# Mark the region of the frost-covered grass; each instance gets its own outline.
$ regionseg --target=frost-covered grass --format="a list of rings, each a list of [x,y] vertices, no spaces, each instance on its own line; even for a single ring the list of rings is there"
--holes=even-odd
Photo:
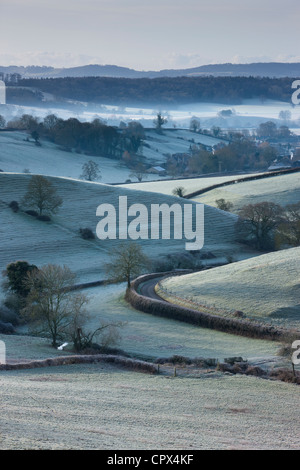
[[[300,449],[300,438],[296,428],[300,418],[299,403],[299,391],[296,385],[244,376],[225,376],[220,373],[210,373],[200,372],[196,377],[190,378],[182,376],[176,377],[169,375],[151,375],[126,371],[114,366],[100,363],[92,365],[76,365],[30,370],[1,372],[1,400],[3,411],[0,416],[0,449],[89,449],[93,450],[164,449],[188,449],[192,450],[203,449]]]
[[[282,205],[295,203],[300,201],[300,173],[295,172],[290,174],[271,177],[245,182],[241,182],[215,189],[193,198],[194,201],[199,202],[213,206],[216,206],[216,200],[222,198],[233,203],[233,211],[236,212],[244,205],[249,204],[255,204],[264,201],[273,202]]]
[[[245,175],[239,175],[222,176],[208,177],[205,176],[197,178],[193,178],[179,179],[163,181],[155,181],[149,182],[145,181],[140,183],[135,183],[122,185],[122,187],[126,187],[130,189],[135,189],[145,191],[157,192],[163,194],[172,195],[174,189],[178,187],[183,187],[186,194],[192,193],[198,190],[204,189],[216,184],[221,184],[227,182],[227,181],[238,180],[245,177]],[[199,196],[193,200],[195,200],[201,197]],[[209,205],[215,206],[215,203]],[[253,176],[250,174],[246,176]]]
[[[152,203],[182,204],[187,202],[171,196],[162,196],[158,193],[143,192],[120,187],[86,182],[63,178],[50,178],[58,193],[63,198],[63,205],[50,223],[41,222],[21,212],[14,213],[6,206],[13,200],[21,201],[27,189],[31,176],[27,174],[14,174],[0,173],[0,208],[1,218],[0,235],[1,239],[0,254],[0,269],[4,269],[9,262],[24,259],[39,266],[48,262],[66,264],[79,274],[81,280],[94,280],[103,279],[103,267],[113,253],[114,247],[122,241],[116,240],[84,240],[78,235],[79,228],[90,227],[95,234],[97,224],[101,218],[96,217],[96,210],[99,205],[105,203],[113,204],[118,212],[119,196],[127,196],[129,206],[137,202],[145,204],[149,210]],[[205,242],[204,249],[216,252],[222,255],[239,251],[239,246],[234,241],[234,227],[236,216],[228,214],[208,206],[205,210]],[[153,260],[159,256],[174,252],[185,252],[185,240],[149,240],[137,240]]]
[[[91,289],[83,291],[89,296],[90,300],[88,311],[91,317],[88,326],[91,330],[96,329],[100,319],[107,322],[116,321],[127,322],[120,330],[121,336],[120,348],[134,355],[153,357],[167,357],[177,354],[189,357],[213,357],[221,361],[226,357],[234,355],[250,359],[276,356],[279,345],[269,341],[251,339],[202,328],[136,311],[123,299],[126,285],[120,284]]]
[[[247,317],[269,322],[287,327],[295,327],[300,330],[300,303],[299,299],[300,287],[300,248],[293,248],[263,255],[216,268],[210,270],[167,279],[162,282],[162,287],[171,295],[190,300],[197,304],[216,308],[216,312],[223,315],[231,315],[235,310],[243,311]],[[225,311],[220,313],[220,309]]]
[[[53,144],[44,140],[41,141],[42,145],[41,147],[35,145],[33,141],[27,143],[24,139],[28,138],[28,133],[19,131],[21,132],[0,132],[0,168],[5,172],[22,172],[26,169],[32,173],[41,174],[52,176],[60,176],[78,179],[82,173],[82,165],[91,159],[99,165],[103,182],[108,183],[124,182],[128,177],[130,170],[123,164],[118,161],[102,157],[85,156],[80,154],[63,151]]]
[[[23,334],[9,335],[0,334],[0,340],[5,343],[6,351],[6,363],[20,363],[36,360],[40,360],[68,354],[68,352],[55,349],[51,345],[51,340],[35,336],[28,334],[24,334],[25,327],[24,326],[20,329],[23,330]]]
[[[101,181],[105,183],[122,183],[129,179],[131,171],[125,164],[119,161],[99,156],[91,156],[63,151],[56,145],[44,139],[41,140],[41,146],[36,146],[33,140],[26,131],[0,131],[0,169],[6,172],[22,172],[26,169],[33,173],[42,174],[52,176],[60,176],[78,179],[82,173],[82,168],[83,164],[90,160],[97,162],[100,168],[102,177]],[[166,154],[182,152],[188,152],[191,144],[190,140],[194,138],[196,143],[200,142],[210,145],[214,145],[221,141],[211,137],[193,133],[188,130],[177,130],[173,131],[169,130],[164,131],[163,135],[159,135],[154,130],[150,130],[146,132],[145,146],[143,148],[143,155],[145,158],[145,163],[155,165],[166,162]],[[150,180],[162,179],[158,175],[150,174],[143,177]],[[29,136],[30,142],[25,141]]]
[[[175,354],[193,358],[197,357],[214,358],[222,362],[226,357],[235,356],[240,356],[253,362],[264,360],[277,361],[275,357],[278,352],[279,345],[273,342],[261,340],[257,340],[192,326],[188,324],[143,313],[135,310],[124,300],[126,284],[110,285],[84,290],[83,293],[89,297],[89,303],[87,309],[90,318],[85,327],[87,331],[94,331],[101,323],[121,322],[125,324],[119,329],[120,339],[116,346],[132,356],[148,359],[163,358],[169,357]],[[12,362],[47,358],[67,353],[58,351],[51,347],[49,339],[35,337],[25,334],[27,329],[23,326],[18,329],[19,335],[0,335],[0,339],[6,343],[7,362]]]
[[[196,144],[201,144],[209,146],[213,146],[221,142],[221,140],[213,137],[195,133],[190,131],[187,129],[163,129],[162,134],[158,134],[155,130],[147,130],[145,142],[146,144],[143,148],[143,154],[147,159],[157,161],[162,163],[166,161],[166,154],[183,153],[188,153],[190,150],[190,146]],[[222,141],[226,144],[228,142]]]

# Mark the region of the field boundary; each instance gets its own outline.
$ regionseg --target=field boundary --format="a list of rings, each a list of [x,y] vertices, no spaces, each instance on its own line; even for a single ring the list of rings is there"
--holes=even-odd
[[[157,373],[157,366],[148,362],[116,355],[94,354],[96,355],[78,355],[60,356],[58,357],[11,364],[0,364],[0,371],[17,370],[41,368],[45,367],[78,364],[90,364],[102,362],[109,363],[125,367],[127,369],[139,372]]]
[[[162,299],[160,300],[150,298],[138,293],[138,287],[144,282],[160,277],[164,277],[180,273],[173,273],[167,272],[165,273],[153,273],[144,275],[137,278],[131,283],[131,287],[126,290],[125,299],[129,302],[131,306],[140,311],[154,315],[188,323],[204,328],[208,328],[224,332],[253,338],[270,340],[275,341],[284,341],[288,336],[295,335],[295,331],[275,327],[271,325],[263,325],[259,323],[251,322],[243,319],[222,317],[211,313],[207,313],[170,303]]]
[[[221,183],[220,183],[206,187],[185,195],[183,197],[187,199],[192,199],[192,198],[218,188],[238,183],[240,183],[254,180],[263,179],[275,176],[288,174],[293,173],[300,172],[300,168],[294,168],[263,173],[260,173],[256,175],[246,176],[242,178],[235,179]]]

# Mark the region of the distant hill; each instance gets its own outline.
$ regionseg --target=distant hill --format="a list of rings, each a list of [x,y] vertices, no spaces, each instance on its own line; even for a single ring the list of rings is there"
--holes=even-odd
[[[223,103],[231,106],[250,99],[271,100],[286,102],[291,102],[292,90],[291,86],[293,79],[288,77],[280,78],[260,77],[206,76],[193,75],[189,76],[146,78],[100,77],[28,78],[18,80],[18,86],[7,86],[7,102],[12,104],[23,102],[24,94],[35,90],[41,93],[46,93],[54,96],[58,99],[66,99],[89,103],[100,103],[105,105],[130,106],[170,107],[180,105],[204,102],[209,103]]]
[[[272,78],[289,77],[295,78],[300,77],[300,63],[289,63],[271,62],[269,63],[233,64],[231,63],[204,65],[197,67],[185,69],[166,69],[159,71],[139,71],[125,67],[113,65],[104,65],[92,64],[83,66],[68,68],[58,68],[42,66],[0,66],[0,72],[8,74],[18,73],[25,78],[52,78],[75,77],[99,77],[144,78],[170,77],[187,76],[229,76],[233,77],[240,76],[247,77],[251,76],[258,77],[268,77]]]

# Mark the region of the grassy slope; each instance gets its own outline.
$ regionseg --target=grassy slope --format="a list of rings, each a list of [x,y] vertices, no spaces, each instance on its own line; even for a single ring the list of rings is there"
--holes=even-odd
[[[110,450],[131,449],[227,449],[300,449],[300,439],[295,426],[300,417],[298,404],[299,392],[295,385],[258,379],[254,377],[238,376],[231,377],[216,373],[208,374],[200,373],[194,378],[180,377],[174,378],[164,375],[155,376],[125,371],[109,365],[99,364],[79,366],[75,365],[25,371],[7,372],[1,374],[1,397],[6,411],[0,415],[0,449],[106,449]]]
[[[165,154],[184,153],[189,153],[190,145],[197,144],[202,144],[210,146],[218,144],[222,140],[215,138],[195,133],[188,130],[180,129],[171,130],[163,129],[163,133],[159,134],[154,130],[147,130],[145,134],[146,136],[145,142],[148,145],[143,147],[143,155],[149,160],[160,162],[165,162],[166,159]]]
[[[299,281],[300,277],[300,266],[299,262],[300,248],[293,248],[263,255],[250,259],[234,263],[211,270],[168,279],[162,282],[162,286],[172,295],[192,300],[197,303],[224,309],[226,315],[235,310],[241,310],[249,317],[263,319],[278,324],[300,328],[300,303],[299,299],[300,287]]]
[[[119,195],[128,196],[128,206],[136,202],[143,203],[149,208],[152,203],[187,203],[174,197],[153,193],[143,192],[95,183],[91,183],[62,178],[50,178],[64,202],[59,212],[50,224],[38,221],[20,212],[14,215],[6,204],[13,200],[20,201],[25,193],[31,176],[26,174],[10,174],[0,173],[0,203],[1,219],[0,236],[3,241],[0,248],[1,269],[5,267],[8,262],[21,258],[40,265],[47,262],[58,262],[67,264],[82,275],[93,274],[93,279],[99,278],[103,264],[113,252],[114,247],[119,241],[106,240],[84,241],[78,236],[79,227],[90,227],[95,233],[96,225],[100,219],[96,216],[96,210],[99,204],[108,203],[118,207]],[[205,248],[220,253],[238,250],[238,246],[233,243],[235,216],[207,206],[205,210]],[[143,240],[139,241],[148,253],[153,257],[172,252],[185,252],[185,240]]]
[[[127,180],[131,171],[126,166],[118,161],[102,157],[89,156],[62,151],[55,145],[45,140],[41,140],[42,146],[38,148],[31,138],[31,142],[24,141],[28,136],[28,132],[16,131],[12,132],[0,131],[0,169],[6,172],[23,172],[26,168],[32,173],[38,173],[53,176],[61,176],[75,178],[79,178],[82,172],[82,165],[86,162],[92,159],[98,163],[101,169],[102,181],[106,183],[121,183]],[[195,138],[195,142],[203,142],[209,145],[214,145],[220,141],[211,137],[197,135],[187,130],[165,131],[163,135],[159,135],[154,131],[147,131],[145,141],[148,146],[143,148],[143,154],[146,159],[147,163],[155,165],[166,161],[165,154],[181,152],[188,152],[191,143],[190,139]],[[147,179],[155,180],[160,177],[152,173]]]
[[[98,327],[100,322],[108,322],[121,321],[125,325],[119,330],[121,338],[117,346],[132,355],[145,358],[169,357],[175,354],[191,357],[198,357],[213,358],[223,361],[225,357],[240,356],[253,362],[259,361],[266,358],[271,361],[277,360],[276,355],[279,348],[278,344],[270,341],[258,340],[228,334],[208,329],[198,328],[187,324],[142,313],[134,309],[124,301],[125,284],[106,286],[85,290],[84,294],[91,300],[87,307],[90,318],[85,328],[89,331],[93,331]],[[27,359],[39,359],[56,356],[59,352],[50,347],[50,341],[46,339],[35,338],[28,336],[10,336],[0,335],[0,340],[5,341],[8,362]],[[24,328],[20,328],[20,333],[24,332]]]
[[[121,164],[117,161],[101,157],[94,157],[71,153],[60,150],[57,146],[49,142],[42,140],[42,147],[38,147],[32,142],[27,142],[23,141],[28,137],[28,133],[19,131],[21,132],[0,132],[0,169],[6,172],[23,172],[26,168],[32,173],[36,173],[54,176],[61,176],[75,178],[79,178],[82,172],[82,167],[84,163],[90,160],[94,160],[98,163],[101,170],[102,181],[109,183],[125,181],[128,177],[130,171],[126,166]]]
[[[85,328],[89,331],[93,331],[98,327],[100,322],[123,322],[124,326],[119,330],[121,338],[117,346],[132,355],[146,358],[169,357],[175,354],[191,357],[198,357],[213,358],[223,361],[225,357],[240,356],[254,362],[267,358],[272,362],[280,348],[277,343],[261,340],[256,340],[235,335],[230,335],[209,329],[197,328],[191,325],[154,316],[137,311],[130,306],[124,299],[125,287],[124,283],[116,285],[110,285],[87,289],[83,291],[90,301],[86,308],[90,317]],[[27,359],[40,359],[53,356],[60,353],[50,347],[50,340],[35,338],[28,336],[10,336],[0,335],[0,340],[5,341],[8,362]],[[25,333],[26,328],[19,328],[20,334]]]
[[[125,326],[120,330],[121,340],[118,346],[128,352],[135,355],[153,357],[169,357],[175,354],[191,357],[212,357],[220,360],[233,355],[250,359],[267,357],[272,358],[277,354],[278,344],[268,341],[256,340],[201,328],[197,328],[191,325],[154,316],[137,311],[124,301],[125,285],[121,284],[117,286],[113,285],[86,290],[85,294],[91,299],[88,308],[90,319],[87,327],[94,331],[99,325],[99,319],[108,322],[117,321],[126,322]]]
[[[232,202],[234,205],[233,211],[236,212],[244,205],[249,204],[253,204],[264,201],[273,202],[282,205],[299,202],[300,200],[300,173],[293,173],[286,175],[279,175],[264,179],[247,182],[241,182],[210,191],[194,198],[195,201],[214,206],[216,206],[215,200],[222,198]]]

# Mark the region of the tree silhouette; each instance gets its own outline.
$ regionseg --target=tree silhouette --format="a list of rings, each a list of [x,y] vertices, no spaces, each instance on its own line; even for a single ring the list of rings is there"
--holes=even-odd
[[[23,199],[22,203],[25,205],[38,210],[40,217],[44,212],[51,213],[56,213],[58,209],[62,204],[63,202],[62,198],[58,196],[55,188],[51,182],[46,178],[40,175],[32,176],[27,188],[27,191]]]

